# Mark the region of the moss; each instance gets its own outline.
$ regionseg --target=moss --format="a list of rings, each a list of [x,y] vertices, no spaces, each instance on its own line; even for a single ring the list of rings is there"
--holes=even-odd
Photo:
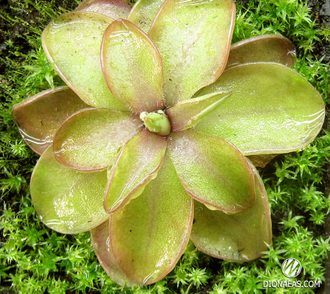
[[[11,0],[0,4],[0,36],[3,41],[0,45],[0,89],[1,93],[0,128],[1,217],[0,254],[0,291],[17,291],[21,293],[69,293],[79,291],[83,293],[118,293],[122,288],[110,279],[99,264],[92,248],[89,232],[75,235],[62,235],[48,229],[39,220],[31,203],[28,183],[37,158],[22,141],[10,114],[12,106],[27,96],[63,83],[47,60],[41,48],[40,36],[43,28],[51,19],[64,12],[74,9],[80,1],[59,0],[45,1]],[[298,278],[303,281],[313,280],[324,281],[325,262],[329,248],[329,243],[324,230],[325,221],[329,213],[329,157],[330,136],[326,124],[319,137],[303,150],[275,158],[261,173],[266,185],[271,204],[274,238],[268,252],[259,260],[247,263],[238,263],[218,260],[199,252],[191,243],[173,271],[163,280],[151,286],[123,289],[125,293],[262,293],[264,281],[284,280],[281,270],[281,262],[288,257],[298,258],[304,270]],[[281,34],[291,39],[298,46],[298,60],[296,69],[314,85],[328,104],[330,89],[328,76],[329,68],[325,61],[328,57],[323,57],[325,44],[329,44],[329,29],[325,28],[316,12],[311,11],[306,1],[286,0],[269,0],[255,1],[237,1],[237,17],[234,41],[265,33]],[[277,289],[267,288],[266,293],[280,292],[301,293],[313,293],[314,289]]]

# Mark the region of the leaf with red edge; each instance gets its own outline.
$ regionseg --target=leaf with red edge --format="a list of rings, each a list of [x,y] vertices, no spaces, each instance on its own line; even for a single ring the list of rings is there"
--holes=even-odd
[[[12,111],[12,115],[16,123],[23,138],[30,148],[38,154],[42,154],[53,142],[53,138],[57,130],[66,119],[73,114],[78,111],[88,107],[69,87],[59,87],[52,90],[47,90],[26,99],[15,105]]]
[[[77,113],[65,121],[54,137],[54,148],[55,158],[61,163],[74,169],[84,171],[88,171],[104,169],[108,167],[114,163],[117,157],[120,148],[128,141],[137,134],[138,130],[141,125],[140,119],[128,112],[121,112],[108,109],[89,109]]]
[[[289,152],[302,148],[311,142],[319,132],[322,127],[325,113],[323,100],[317,90],[300,75],[286,66],[276,63],[251,63],[229,68],[224,72],[217,82],[199,91],[198,95],[203,95],[217,91],[232,91],[233,93],[230,98],[225,100],[222,105],[206,117],[196,126],[196,130],[209,134],[220,136],[231,142],[246,155],[269,154],[277,154]]]
[[[109,232],[110,232],[109,223],[109,219],[102,224],[95,228],[91,230],[91,234],[93,246],[95,252],[99,261],[103,268],[112,279],[117,283],[122,286],[130,287],[136,284],[128,278],[122,270],[114,256],[111,247]]]
[[[137,198],[133,200],[128,205],[110,215],[110,238],[112,251],[123,271],[131,280],[139,284],[151,284],[160,280],[171,271],[183,253],[189,240],[193,216],[193,200],[183,188],[178,179],[174,168],[169,158],[166,155],[156,178],[149,183],[142,194]]]
[[[151,39],[157,47],[162,57],[163,62],[164,86],[164,94],[166,101],[166,106],[170,106],[180,101],[191,98],[197,90],[216,81],[223,71],[226,64],[230,48],[231,38],[234,26],[235,14],[235,3],[231,0],[171,0],[164,3],[157,15],[149,33]]]
[[[210,207],[228,212],[236,212],[244,210],[252,206],[255,200],[255,191],[253,174],[247,161],[237,148],[225,140],[219,137],[203,134],[192,129],[179,132],[170,133],[168,147],[169,155],[174,165],[182,184],[189,194],[195,199],[206,204]]]
[[[123,18],[126,20],[131,10],[131,8],[128,3],[130,3],[123,0],[84,0],[76,9],[75,11],[84,11],[97,13],[102,14],[113,19]]]
[[[166,0],[141,0],[136,2],[131,11],[127,19],[137,26],[146,33],[148,33],[151,27],[156,15],[165,1]]]
[[[164,103],[162,89],[162,63],[161,58],[157,49],[149,38],[143,32],[130,22],[125,20],[119,20],[113,22],[107,29],[104,35],[101,51],[102,66],[106,81],[113,94],[128,105],[133,112],[140,113],[144,111],[149,112],[164,108]]]
[[[178,103],[166,110],[166,114],[171,122],[171,129],[173,132],[177,131],[181,131],[190,128],[194,126],[207,115],[219,106],[224,99],[231,95],[231,93],[212,93],[197,98],[185,100]]]
[[[295,57],[296,49],[294,44],[288,39],[279,35],[264,35],[250,38],[236,43],[232,45],[230,50],[229,57],[227,63],[227,68],[241,64],[247,63],[262,62],[273,62],[280,63],[286,66],[293,67],[295,64]]]
[[[150,132],[144,129],[127,143],[120,153],[111,171],[108,190],[104,202],[105,210],[110,213],[118,209],[124,205],[130,200],[139,196],[143,191],[148,183],[156,176],[164,157],[167,144],[166,138]]]
[[[194,223],[191,235],[191,239],[198,248],[207,254],[222,259],[238,261],[249,261],[261,257],[263,251],[267,251],[269,247],[264,243],[271,244],[272,238],[270,207],[264,185],[255,168],[253,168],[256,185],[256,200],[253,206],[245,211],[229,215],[219,211],[211,211],[201,203],[195,202],[195,208]]]
[[[100,49],[104,32],[109,25],[113,20],[103,15],[82,11],[78,11],[71,13],[65,14],[50,22],[43,32],[42,39],[43,47],[48,58],[54,65],[60,76],[71,89],[75,91],[82,100],[89,105],[96,107],[103,107],[116,110],[127,111],[126,105],[115,97],[113,95],[108,88],[104,79],[101,67]]]
[[[105,194],[107,183],[107,171],[88,173],[76,171],[57,162],[54,157],[51,145],[43,154],[40,158],[33,172],[30,186],[32,201],[37,213],[42,221],[50,228],[58,232],[68,234],[73,234],[87,231],[101,224],[109,217],[104,210],[102,202]]]

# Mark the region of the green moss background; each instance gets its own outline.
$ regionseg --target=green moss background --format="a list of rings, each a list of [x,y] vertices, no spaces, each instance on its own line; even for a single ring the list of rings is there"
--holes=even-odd
[[[276,157],[266,168],[260,170],[267,189],[271,205],[273,222],[273,244],[261,259],[247,263],[227,262],[210,257],[198,251],[191,243],[174,270],[163,280],[151,286],[123,289],[111,280],[99,264],[93,250],[89,233],[74,235],[63,235],[50,230],[41,223],[31,203],[29,192],[30,175],[38,158],[22,141],[10,113],[13,105],[28,96],[63,83],[47,60],[42,50],[40,37],[42,30],[51,19],[76,7],[81,1],[57,0],[46,1],[18,0],[9,0],[0,2],[0,172],[1,197],[0,202],[0,293],[119,293],[214,293],[326,293],[330,288],[325,288],[326,280],[325,270],[329,246],[329,227],[330,194],[330,138],[328,118],[318,138],[304,150]],[[324,9],[325,1],[270,0],[236,1],[237,7],[236,25],[233,42],[253,36],[265,34],[281,34],[292,40],[297,47],[298,53],[296,70],[311,82],[321,94],[329,111],[330,87],[329,79],[330,43],[329,17]],[[285,280],[281,270],[281,263],[288,257],[299,259],[303,268],[298,280],[305,281],[322,281],[321,289],[263,288],[263,281]]]

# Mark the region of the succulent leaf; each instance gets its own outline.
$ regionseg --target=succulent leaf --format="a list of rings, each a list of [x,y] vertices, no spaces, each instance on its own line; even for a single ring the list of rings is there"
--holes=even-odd
[[[213,208],[228,212],[236,212],[244,210],[252,206],[255,199],[255,190],[253,176],[250,166],[242,154],[231,144],[222,138],[215,136],[203,134],[191,129],[180,132],[170,133],[168,145],[169,155],[174,165],[181,183],[187,191],[193,198]]]
[[[201,88],[214,82],[221,74],[225,67],[228,57],[235,16],[235,3],[231,0],[184,0],[167,0],[161,8],[148,34],[157,47],[162,57],[163,62],[164,86],[164,94],[166,101],[166,106],[170,106],[180,101],[191,98],[194,93]]]
[[[148,33],[157,14],[161,7],[165,1],[166,0],[140,0],[135,3],[135,4],[129,14],[128,19],[130,21],[146,33]]]
[[[218,210],[214,211],[209,210],[206,206],[201,203],[195,202],[195,209],[194,222],[191,235],[191,239],[196,246],[205,253],[221,259],[240,261],[249,261],[261,257],[261,252],[268,250],[266,243],[271,245],[272,235],[271,229],[270,208],[266,191],[263,183],[255,168],[251,165],[255,176],[256,190],[256,200],[253,206],[249,209],[245,211],[230,215],[224,213]]]
[[[75,91],[82,100],[89,105],[96,107],[103,107],[116,110],[128,111],[126,105],[115,97],[113,95],[108,88],[104,79],[101,67],[100,54],[100,49],[104,32],[109,25],[113,20],[102,15],[83,11],[76,12],[65,14],[50,22],[43,32],[42,39],[43,47],[49,59],[54,65],[61,77],[71,89]]]
[[[177,131],[181,131],[190,128],[194,126],[206,116],[219,106],[223,100],[231,95],[231,93],[220,93],[216,92],[202,96],[197,98],[185,100],[179,102],[173,106],[169,108],[166,112],[170,120],[171,124],[171,129],[173,132]]]
[[[31,194],[34,207],[41,220],[50,228],[60,233],[73,234],[87,231],[99,225],[109,218],[104,210],[102,202],[106,191],[107,181],[107,171],[88,173],[79,172],[58,163],[54,157],[51,145],[43,154],[40,158],[33,172],[30,187]]]
[[[251,162],[254,166],[259,167],[260,167],[264,168],[270,161],[276,157],[276,154],[262,154],[258,155],[254,155],[248,156],[247,157]]]
[[[220,136],[231,142],[246,155],[259,154],[275,154],[289,152],[302,148],[311,142],[319,132],[323,124],[325,111],[322,98],[315,88],[296,72],[280,64],[274,63],[243,64],[226,70],[217,82],[201,90],[198,94],[203,95],[217,91],[233,91],[232,96],[224,101],[221,106],[205,118],[196,126],[196,130],[209,134]]]
[[[150,132],[146,130],[143,130],[139,133],[126,144],[120,153],[111,171],[109,185],[104,202],[105,210],[110,213],[125,205],[128,201],[139,196],[143,191],[148,183],[156,176],[164,157],[167,144],[166,138]]]
[[[113,22],[107,29],[104,35],[101,52],[102,64],[104,75],[108,85],[114,95],[127,104],[134,112],[139,113],[145,111],[149,112],[164,108],[164,104],[162,88],[162,63],[161,58],[157,49],[149,38],[143,32],[130,22],[125,20],[119,20]]]
[[[262,36],[253,37],[236,43],[231,46],[231,47],[227,64],[227,68],[241,64],[249,63],[262,62],[273,62],[280,63],[286,66],[291,67],[295,66],[295,61],[296,49],[294,44],[288,39],[279,35],[264,35]]]
[[[97,227],[91,230],[91,235],[94,249],[98,259],[103,268],[112,279],[117,283],[122,286],[130,287],[134,285],[134,282],[129,279],[122,270],[114,256],[111,248],[111,244],[109,234],[110,230],[109,225],[109,219]]]
[[[156,178],[147,185],[144,191],[138,198],[133,199],[128,205],[110,215],[110,237],[113,253],[125,274],[132,280],[138,284],[151,284],[161,279],[172,270],[178,260],[184,251],[189,240],[193,216],[193,200],[183,188],[178,179],[174,168],[169,158],[166,155]]]
[[[133,137],[137,134],[138,129],[141,125],[139,118],[127,112],[121,112],[108,109],[88,109],[79,112],[67,119],[55,135],[54,140],[54,148],[55,158],[61,163],[76,170],[87,171],[104,169],[115,163],[117,156],[120,148]]]
[[[19,129],[20,133],[27,144],[32,150],[41,155],[53,142],[53,138],[57,130],[66,119],[73,114],[78,111],[88,107],[69,87],[59,87],[52,90],[47,90],[26,99],[15,105],[12,111],[12,115]]]
[[[127,19],[128,16],[130,12],[131,8],[125,0],[84,0],[76,9],[75,11],[84,11],[97,13],[111,18],[114,19],[122,18]]]

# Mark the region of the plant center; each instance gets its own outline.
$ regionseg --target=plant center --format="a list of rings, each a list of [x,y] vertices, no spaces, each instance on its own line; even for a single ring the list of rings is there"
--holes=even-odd
[[[156,133],[162,136],[166,136],[170,133],[171,129],[171,125],[169,120],[166,114],[161,110],[157,110],[159,111],[149,113],[145,112],[140,113],[140,118],[144,123],[145,127],[151,132]]]

